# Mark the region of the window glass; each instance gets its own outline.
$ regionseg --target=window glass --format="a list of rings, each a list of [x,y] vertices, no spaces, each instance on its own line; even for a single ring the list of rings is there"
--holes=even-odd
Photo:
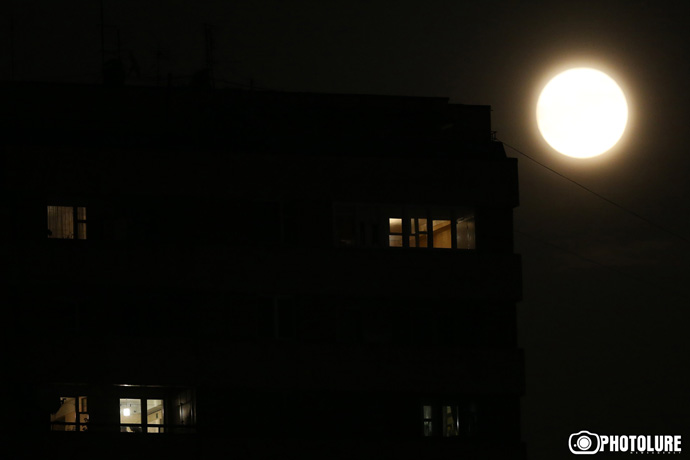
[[[335,209],[335,221],[336,243],[340,246],[354,246],[356,242],[355,220],[355,210],[354,206],[340,205]]]
[[[173,401],[170,417],[172,417],[165,422],[175,425],[174,430],[178,433],[192,432],[194,428],[195,422],[194,397],[192,390],[184,390],[177,394]]]
[[[276,298],[274,304],[274,333],[276,339],[285,340],[296,338],[295,337],[297,322],[297,312],[299,304],[298,300],[294,298]]]
[[[400,218],[390,218],[389,221],[389,230],[391,234],[402,234],[402,219]]]
[[[51,429],[54,431],[75,431],[76,416],[75,399],[74,397],[61,397],[59,409],[55,413],[51,414]]]
[[[57,397],[60,393],[55,393],[54,405],[50,414],[50,431],[86,431],[89,426],[89,406],[101,407],[101,426],[109,430],[119,427],[119,431],[125,433],[194,433],[196,428],[195,390],[190,388],[158,387],[145,388],[132,385],[123,385],[120,395],[125,397],[113,399],[109,391],[90,396],[65,396]],[[119,418],[112,419],[116,414],[119,409]]]
[[[120,398],[120,432],[137,433],[145,432],[150,433],[163,433],[165,424],[164,399],[149,399],[127,398]]]
[[[141,432],[142,416],[142,406],[141,399],[120,398],[120,416],[121,432]]]
[[[77,207],[77,235],[78,239],[87,239],[86,228],[86,207]]]
[[[423,405],[423,436],[432,436],[433,434],[432,406],[428,405]]]
[[[74,231],[73,208],[64,206],[47,206],[48,238],[65,239],[74,239]]]
[[[452,248],[451,229],[451,220],[433,220],[433,248]]]
[[[409,243],[410,247],[427,247],[428,242],[428,220],[425,218],[410,218],[410,232]]]
[[[377,246],[381,244],[393,247],[460,249],[475,249],[475,227],[473,209],[462,207],[413,205],[409,206],[388,206],[358,205],[355,212],[352,206],[344,206],[336,207],[335,222],[336,245],[345,246]]]
[[[469,403],[469,411],[466,423],[466,428],[468,435],[472,436],[477,434],[478,424],[477,404],[473,402]]]
[[[402,218],[389,218],[389,236],[388,247],[403,247],[403,231]]]
[[[48,238],[57,239],[87,239],[86,207],[58,206],[47,206],[47,234]]]
[[[147,432],[152,433],[158,433],[163,432],[163,428],[159,426],[164,424],[164,416],[163,399],[147,399]]]
[[[458,218],[456,224],[456,229],[457,249],[475,249],[475,224],[473,216],[468,216],[466,217]]]
[[[55,413],[51,413],[51,431],[86,431],[88,427],[87,397],[83,396],[77,397],[59,397],[59,406]]]
[[[442,411],[443,435],[445,437],[453,437],[459,435],[459,429],[458,410],[457,406],[441,406]]]

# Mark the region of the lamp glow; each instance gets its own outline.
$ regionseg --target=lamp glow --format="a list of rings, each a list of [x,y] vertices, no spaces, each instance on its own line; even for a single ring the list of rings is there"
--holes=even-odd
[[[123,411],[123,415],[127,417],[130,416],[130,409],[128,408],[124,408]]]

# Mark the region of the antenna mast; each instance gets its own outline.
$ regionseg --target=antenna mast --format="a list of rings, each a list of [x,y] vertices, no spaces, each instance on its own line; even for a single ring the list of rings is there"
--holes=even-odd
[[[215,88],[214,67],[214,61],[213,56],[215,48],[215,41],[214,36],[213,29],[211,25],[205,22],[204,26],[205,46],[206,68],[208,76],[208,84],[210,88]]]

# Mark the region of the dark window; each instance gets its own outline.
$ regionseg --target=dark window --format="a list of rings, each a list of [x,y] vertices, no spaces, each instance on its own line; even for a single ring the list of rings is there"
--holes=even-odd
[[[170,418],[173,432],[191,432],[196,424],[196,414],[194,393],[190,388],[177,393],[172,399]]]
[[[258,335],[263,338],[269,339],[286,340],[294,339],[296,334],[296,317],[299,304],[299,300],[290,296],[279,296],[272,299],[260,299],[261,308],[257,309],[259,313],[258,324]]]
[[[437,436],[448,438],[475,436],[477,433],[477,407],[474,402],[461,404],[422,405],[422,432],[424,437]]]
[[[339,327],[341,340],[345,342],[356,343],[361,343],[363,340],[363,317],[361,309],[350,308],[348,309],[343,309],[341,313],[341,318],[339,322]]]
[[[456,217],[455,223],[456,233],[456,243],[458,249],[475,249],[475,222],[473,214],[468,213],[460,217]]]
[[[377,205],[336,204],[333,209],[333,219],[334,237],[336,246],[353,247],[351,246],[364,247],[373,247],[381,245],[382,232],[388,233],[388,223],[382,231],[379,212]],[[388,245],[388,240],[382,244]]]
[[[275,338],[281,340],[289,340],[295,338],[296,324],[296,318],[298,302],[296,298],[288,297],[286,298],[275,298],[274,303],[275,312],[274,315],[274,322]]]
[[[336,208],[334,214],[334,224],[336,239],[336,245],[349,247],[356,245],[356,231],[355,226],[356,218],[355,207],[352,205],[342,205],[337,207]]]

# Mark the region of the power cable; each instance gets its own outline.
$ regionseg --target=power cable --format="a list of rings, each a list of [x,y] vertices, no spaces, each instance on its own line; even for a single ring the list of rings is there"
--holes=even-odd
[[[577,252],[552,243],[544,239],[516,229],[512,233],[526,237],[531,240],[542,245],[550,247],[575,257],[590,264],[595,265],[612,272],[622,277],[633,281],[639,285],[650,286],[658,291],[669,292],[673,291],[676,296],[682,296],[683,300],[687,298],[687,292],[681,291],[681,287],[676,284],[669,286],[647,278],[643,278],[628,274],[610,265],[604,264],[598,261],[585,256]]]
[[[501,142],[506,146],[528,159],[560,177],[574,184],[595,196],[654,227],[667,233],[687,243],[690,243],[690,239],[671,230],[649,219],[630,209],[611,200],[591,189],[568,177],[551,168],[535,159],[518,149],[502,141]]]

